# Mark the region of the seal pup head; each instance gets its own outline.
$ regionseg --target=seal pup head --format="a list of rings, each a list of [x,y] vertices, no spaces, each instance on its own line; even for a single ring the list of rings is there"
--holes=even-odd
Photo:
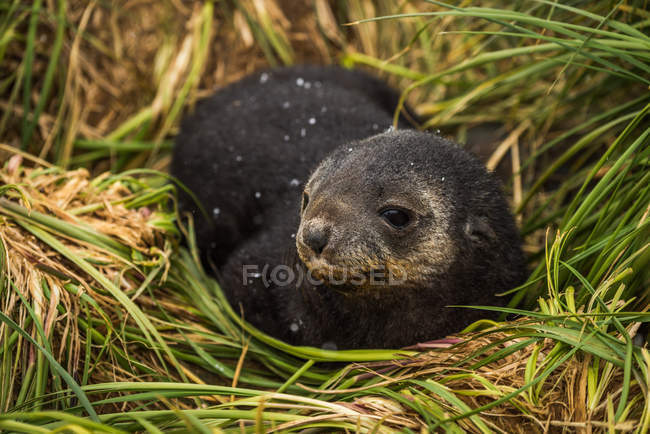
[[[470,272],[476,251],[493,249],[514,244],[519,251],[516,229],[498,185],[477,160],[454,144],[434,135],[409,130],[387,132],[341,147],[320,163],[305,185],[302,199],[300,224],[296,237],[298,255],[312,276],[330,287],[351,293],[403,288],[428,288],[432,282],[447,279],[451,268]],[[505,243],[499,243],[499,236],[506,238]],[[459,267],[458,262],[470,262]]]

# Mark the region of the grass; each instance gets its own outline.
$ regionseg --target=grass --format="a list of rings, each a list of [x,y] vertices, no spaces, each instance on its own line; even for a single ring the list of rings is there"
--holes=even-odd
[[[649,14],[643,2],[554,2],[546,1],[459,3],[354,0],[336,5],[319,1],[282,9],[280,2],[247,0],[223,2],[110,4],[63,0],[29,3],[13,0],[0,5],[0,139],[6,160],[0,174],[0,429],[10,432],[95,431],[293,431],[305,429],[363,431],[530,432],[574,430],[647,432],[650,427],[650,352],[638,343],[650,323],[650,223],[650,174]],[[308,61],[331,62],[371,69],[404,91],[401,98],[417,110],[426,126],[487,153],[487,165],[505,177],[530,258],[531,275],[526,284],[509,292],[508,321],[477,323],[467,333],[407,350],[330,351],[286,345],[250,327],[231,309],[216,283],[202,269],[194,246],[180,247],[180,230],[193,239],[191,221],[177,227],[174,190],[165,175],[174,134],[181,116],[198,98],[258,67]]]

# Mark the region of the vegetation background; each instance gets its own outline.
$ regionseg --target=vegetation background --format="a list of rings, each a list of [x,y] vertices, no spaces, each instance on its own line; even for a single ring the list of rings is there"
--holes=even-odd
[[[650,427],[650,358],[647,341],[649,312],[650,108],[650,14],[647,1],[463,1],[457,2],[378,0],[289,0],[159,1],[5,0],[0,3],[0,149],[4,161],[0,178],[0,429],[10,432],[231,431],[293,431],[297,430],[501,432],[583,431],[648,431]],[[202,271],[195,249],[179,246],[181,231],[193,239],[191,221],[177,226],[174,189],[165,176],[178,121],[197,99],[260,68],[298,63],[335,63],[369,70],[403,91],[403,97],[424,120],[422,128],[437,129],[478,153],[506,182],[530,259],[531,276],[525,285],[510,291],[509,322],[481,322],[455,337],[402,350],[329,351],[285,345],[249,327],[230,308],[215,282]]]

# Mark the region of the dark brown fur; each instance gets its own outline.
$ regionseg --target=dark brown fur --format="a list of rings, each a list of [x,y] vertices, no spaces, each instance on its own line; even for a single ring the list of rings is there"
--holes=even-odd
[[[399,347],[445,336],[486,315],[485,311],[446,307],[450,305],[503,304],[493,295],[522,283],[526,273],[518,233],[497,181],[477,160],[452,143],[432,134],[404,130],[375,133],[388,127],[396,97],[386,86],[364,75],[332,68],[297,68],[270,72],[263,80],[257,75],[226,89],[198,107],[194,117],[185,122],[175,149],[174,174],[196,191],[207,209],[220,208],[212,230],[206,222],[198,224],[202,249],[214,242],[211,258],[220,265],[219,280],[233,306],[242,308],[246,319],[264,331],[289,343],[334,348]],[[379,213],[388,206],[399,206],[412,211],[413,221],[404,229],[391,228]],[[316,254],[306,238],[321,229],[329,235],[322,251]],[[381,270],[402,272],[396,284],[381,276]],[[320,81],[321,95],[304,88],[305,80]],[[285,101],[301,109],[293,114],[277,109]],[[248,162],[245,168],[231,162],[237,154]],[[321,278],[324,283],[306,280],[309,272]],[[303,188],[310,200],[300,209]],[[300,136],[301,129],[317,126],[307,134]],[[326,98],[328,109],[318,115]],[[287,143],[282,136],[299,137]],[[378,269],[378,280],[370,280]]]

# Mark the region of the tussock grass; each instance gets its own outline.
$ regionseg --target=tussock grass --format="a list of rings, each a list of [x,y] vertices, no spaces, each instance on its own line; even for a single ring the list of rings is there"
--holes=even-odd
[[[3,166],[0,175],[0,429],[10,432],[93,431],[290,431],[306,429],[363,431],[536,432],[550,431],[645,432],[650,428],[650,353],[643,339],[650,321],[649,180],[649,13],[644,2],[493,2],[450,4],[434,1],[410,2],[353,0],[341,3],[240,0],[224,2],[104,2],[11,0],[0,5],[0,137]],[[173,188],[163,173],[168,165],[171,140],[182,114],[199,97],[260,67],[310,61],[371,68],[404,91],[403,98],[421,115],[424,127],[438,128],[482,154],[488,166],[506,179],[531,261],[531,276],[526,284],[509,292],[508,321],[476,323],[464,334],[402,350],[329,351],[283,344],[244,324],[197,261],[191,222],[176,222]],[[181,247],[179,228],[187,234],[191,245]]]

